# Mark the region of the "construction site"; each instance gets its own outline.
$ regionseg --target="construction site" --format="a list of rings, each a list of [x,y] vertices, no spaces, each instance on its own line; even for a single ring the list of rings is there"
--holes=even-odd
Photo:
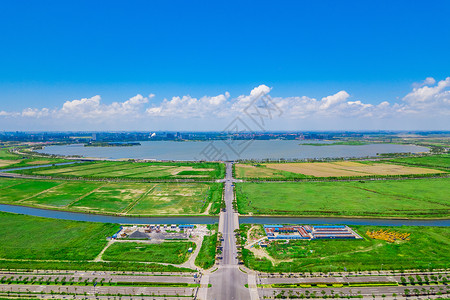
[[[313,226],[309,225],[264,225],[264,230],[268,239],[270,240],[285,239],[302,239],[306,240],[321,239],[361,239],[363,238],[359,235],[352,229],[346,225],[317,225]]]
[[[189,239],[194,237],[197,235],[203,235],[206,229],[206,226],[184,225],[165,225],[149,224],[151,225],[137,226],[122,226],[120,230],[110,238],[113,239],[144,240],[171,240]]]

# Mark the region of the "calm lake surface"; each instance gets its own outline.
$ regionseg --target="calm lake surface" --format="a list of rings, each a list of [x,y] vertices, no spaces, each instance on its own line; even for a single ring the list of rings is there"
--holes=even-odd
[[[197,160],[226,160],[249,159],[309,159],[318,158],[361,157],[374,156],[380,153],[390,153],[409,152],[413,153],[428,152],[428,148],[414,145],[374,144],[356,146],[346,145],[318,146],[304,145],[301,143],[312,143],[312,141],[274,140],[252,140],[248,141],[201,141],[197,142],[191,141],[184,142],[166,141],[142,141],[140,146],[118,147],[85,147],[79,144],[71,145],[48,146],[38,152],[57,155],[72,156],[77,155],[85,157],[116,159],[128,158],[133,159],[178,160],[182,161]]]
[[[92,214],[57,211],[28,207],[0,204],[0,211],[43,217],[68,220],[97,222],[108,223],[135,224],[211,224],[218,223],[220,217],[216,216],[180,217],[139,217],[117,216],[98,215]],[[412,220],[390,219],[362,219],[340,218],[318,218],[296,217],[272,217],[244,216],[239,218],[239,222],[242,224],[250,223],[255,224],[336,224],[359,225],[394,226],[400,226],[404,225],[413,226],[450,226],[450,220]]]

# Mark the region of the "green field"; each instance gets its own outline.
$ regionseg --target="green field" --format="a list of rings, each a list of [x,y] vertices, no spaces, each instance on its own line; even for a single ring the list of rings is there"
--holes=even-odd
[[[0,148],[0,169],[5,169],[30,166],[39,165],[51,164],[56,163],[67,162],[69,160],[46,157],[39,157],[26,153],[24,155],[20,155],[13,153],[9,152],[9,148],[5,147],[6,148]]]
[[[399,180],[366,181],[346,182],[295,182],[253,183],[236,183],[236,190],[238,210],[240,214],[269,215],[318,216],[346,216],[379,217],[426,218],[448,218],[450,214],[450,178]]]
[[[313,240],[309,241],[291,240],[288,244],[283,241],[273,242],[263,251],[275,260],[275,265],[265,257],[258,258],[247,249],[242,250],[245,264],[252,269],[269,272],[319,272],[339,271],[378,270],[398,270],[440,268],[446,269],[450,267],[450,227],[423,227],[413,226],[391,227],[361,226],[351,226],[365,239],[361,240]],[[409,241],[404,241],[391,243],[381,240],[371,239],[365,234],[367,230],[377,230],[386,229],[401,232],[411,233]],[[250,225],[241,225],[241,235],[245,236]]]
[[[0,224],[2,231],[0,238],[0,269],[44,269],[67,270],[130,271],[163,272],[192,272],[191,269],[155,264],[147,264],[127,262],[91,262],[107,244],[106,237],[110,236],[119,230],[120,226],[117,224],[86,222],[63,220],[37,217],[0,212]]]
[[[139,215],[182,215],[215,214],[219,212],[222,195],[222,183],[141,183],[119,182],[101,182],[21,179],[0,178],[0,203],[39,207],[43,208],[104,214]]]
[[[2,230],[0,237],[0,258],[5,259],[59,260],[91,260],[96,257],[107,243],[106,237],[110,236],[119,230],[120,226],[116,224],[69,221],[13,214],[0,212],[0,226]]]
[[[158,244],[154,244],[131,242],[116,242],[106,249],[102,257],[106,261],[120,261],[143,262],[153,262],[164,263],[181,264],[187,260],[191,254],[188,251],[189,247],[195,249],[195,243],[191,242],[165,242]]]
[[[14,172],[29,175],[37,175],[68,178],[104,178],[145,179],[149,180],[172,179],[180,179],[203,180],[219,179],[224,177],[224,165],[220,163],[208,162],[197,163],[191,162],[150,162],[146,163],[134,162],[101,161],[95,162],[87,162],[78,164],[59,166],[54,166],[36,169],[21,170]]]
[[[440,155],[427,156],[417,157],[413,157],[397,158],[389,160],[390,161],[396,163],[400,163],[414,166],[433,167],[445,169],[450,169],[450,154],[444,154]]]
[[[216,251],[218,244],[218,223],[213,225],[208,225],[209,230],[214,230],[214,233],[209,236],[204,236],[202,243],[201,248],[195,261],[196,265],[204,269],[209,269],[214,265],[215,261]]]

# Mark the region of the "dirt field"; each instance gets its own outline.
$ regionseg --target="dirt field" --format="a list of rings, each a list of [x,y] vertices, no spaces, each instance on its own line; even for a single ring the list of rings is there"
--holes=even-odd
[[[424,168],[403,166],[399,165],[378,163],[370,164],[365,164],[356,162],[344,161],[343,162],[317,163],[295,163],[273,164],[265,164],[267,168],[295,173],[320,177],[358,176],[377,175],[395,175],[418,174],[423,174],[446,173],[443,171]]]
[[[20,160],[0,160],[0,167],[3,167],[14,164],[19,163],[22,161]]]

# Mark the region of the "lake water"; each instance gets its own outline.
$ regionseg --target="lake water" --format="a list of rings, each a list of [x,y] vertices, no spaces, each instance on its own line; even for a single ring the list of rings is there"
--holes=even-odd
[[[48,146],[38,152],[56,155],[72,156],[76,155],[86,157],[98,158],[119,159],[127,158],[134,159],[177,160],[183,161],[196,160],[227,160],[250,159],[302,159],[352,157],[358,158],[377,155],[379,153],[390,153],[409,152],[414,153],[427,152],[429,148],[412,145],[380,144],[372,144],[356,146],[344,145],[320,146],[302,145],[302,143],[311,143],[311,141],[281,140],[260,140],[238,141],[189,141],[185,142],[165,141],[142,141],[140,146],[118,147],[85,147],[79,144],[71,145],[62,145]]]
[[[182,217],[139,217],[117,216],[100,215],[50,210],[20,206],[0,204],[0,211],[23,214],[41,217],[69,220],[109,223],[134,224],[211,224],[218,223],[220,217],[214,216]],[[340,218],[317,218],[295,217],[272,217],[244,216],[239,218],[240,224],[336,224],[359,225],[394,226],[400,226],[404,225],[413,226],[450,226],[450,220],[413,220],[391,219],[362,219]]]

